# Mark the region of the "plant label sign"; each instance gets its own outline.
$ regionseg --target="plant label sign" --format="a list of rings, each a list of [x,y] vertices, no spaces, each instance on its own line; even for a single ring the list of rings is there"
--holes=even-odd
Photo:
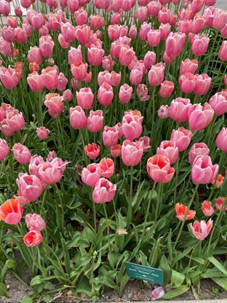
[[[156,269],[156,268],[135,264],[137,263],[126,262],[126,269],[128,276],[138,279],[153,283],[161,285],[163,284],[163,271],[160,269]]]

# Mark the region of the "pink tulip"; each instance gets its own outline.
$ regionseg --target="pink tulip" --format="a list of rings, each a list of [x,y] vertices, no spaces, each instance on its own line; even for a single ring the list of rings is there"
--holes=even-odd
[[[164,78],[165,63],[159,63],[157,64],[152,66],[149,72],[148,73],[148,79],[149,83],[151,86],[155,86],[159,85],[163,82]]]
[[[114,95],[112,86],[110,85],[106,82],[105,82],[99,87],[98,92],[98,94],[97,99],[98,97],[98,102],[103,105],[106,106],[110,105],[113,99]]]
[[[63,99],[59,94],[55,93],[50,93],[45,96],[45,101],[44,103],[46,107],[47,105],[49,115],[54,118],[57,118],[64,109],[64,106]]]
[[[3,1],[0,2],[0,14],[3,14],[4,16],[8,16],[10,12],[10,6],[8,2],[7,4],[7,2],[3,0]]]
[[[163,288],[164,287],[157,287],[151,292],[150,297],[152,301],[156,300],[164,296],[165,292]]]
[[[219,55],[218,53],[220,59],[223,61],[227,61],[227,41],[223,41],[219,51]]]
[[[201,209],[204,215],[207,216],[212,216],[214,212],[214,210],[212,206],[212,203],[209,201],[203,201],[202,204]]]
[[[130,101],[133,89],[132,88],[132,87],[125,83],[126,84],[124,84],[120,87],[119,94],[119,99],[122,104],[126,104]]]
[[[45,58],[50,58],[52,56],[54,45],[54,41],[53,41],[51,36],[49,35],[45,35],[47,36],[42,36],[39,40],[39,46],[42,56],[47,57]]]
[[[131,141],[141,136],[142,132],[142,119],[144,118],[136,119],[138,118],[131,116],[133,115],[125,114],[122,121],[122,132],[126,139],[131,140]]]
[[[139,33],[139,37],[142,41],[143,40],[147,41],[147,35],[151,28],[151,24],[149,22],[149,24],[145,22],[141,25]]]
[[[192,180],[194,183],[195,184],[207,184],[212,182],[215,178],[218,172],[219,165],[213,165],[209,156],[203,155],[201,156],[197,156],[192,165]]]
[[[81,90],[78,91],[80,92],[76,92],[76,97],[78,105],[82,107],[84,109],[90,109],[92,106],[94,98],[94,96],[91,89],[87,87],[79,89]]]
[[[98,132],[102,129],[103,125],[103,119],[104,121],[103,112],[102,110],[98,110],[96,111],[90,111],[89,115],[87,119],[87,127],[88,131],[93,132]]]
[[[133,60],[135,56],[135,52],[134,52],[133,48],[128,47],[124,46],[122,46],[120,50],[119,59],[120,63],[124,66],[128,66]]]
[[[198,96],[205,95],[208,91],[210,87],[211,83],[211,78],[206,74],[202,74],[200,75],[195,75],[195,82],[194,93]]]
[[[180,55],[182,50],[185,43],[186,35],[183,33],[175,33],[171,32],[168,36],[166,40],[166,47],[165,51],[168,57],[173,57],[175,58]]]
[[[112,86],[117,86],[117,88],[120,84],[121,80],[121,73],[116,73],[115,71],[111,71],[110,84]]]
[[[73,94],[71,90],[69,89],[68,89],[64,91],[63,94],[63,98],[64,102],[68,102],[72,100],[73,98]]]
[[[102,17],[99,15],[90,15],[89,19],[91,28],[96,30],[100,28],[102,26],[104,26],[105,22],[103,18],[104,17]]]
[[[162,7],[161,3],[159,2],[153,1],[149,1],[149,3],[147,5],[148,14],[153,17],[158,17],[158,14]]]
[[[39,75],[37,71],[33,71],[32,73],[28,75],[27,80],[27,82],[31,90],[35,92],[39,92],[43,90],[44,88],[44,84],[42,75]]]
[[[68,61],[71,66],[72,64],[77,65],[77,64],[82,62],[82,55],[81,46],[80,44],[77,48],[71,47],[69,51],[68,52]]]
[[[41,76],[43,81],[44,86],[49,90],[53,90],[57,88],[58,86],[58,69],[57,71],[56,67],[48,67],[44,69],[43,68]]]
[[[6,89],[11,89],[17,86],[19,82],[19,78],[17,73],[16,70],[9,68],[0,67],[0,79],[2,83]]]
[[[222,128],[218,135],[216,139],[216,146],[221,150],[225,152],[227,152],[227,128]]]
[[[192,92],[194,90],[195,86],[195,76],[193,74],[189,73],[184,73],[186,74],[182,74],[179,79],[180,88],[184,93],[188,94]]]
[[[214,95],[210,98],[209,103],[213,109],[216,115],[217,114],[219,116],[227,112],[227,93],[224,89],[224,91],[219,92]]]
[[[91,31],[90,27],[87,25],[80,25],[76,26],[76,32],[75,30],[76,38],[79,42],[79,43],[84,45],[84,44],[88,43],[90,39]]]
[[[94,66],[98,66],[102,64],[102,62],[104,54],[104,50],[102,48],[98,48],[93,46],[92,47],[88,49],[88,61],[90,65]]]
[[[24,44],[26,43],[28,38],[28,34],[27,34],[26,30],[20,27],[16,27],[18,28],[15,28],[15,41],[19,43],[20,44]]]
[[[11,26],[7,27],[4,26],[2,29],[2,36],[4,40],[11,43],[12,42],[15,40],[15,33],[14,28],[10,27]]]
[[[22,217],[23,211],[23,209],[19,201],[20,200],[14,199],[8,199],[10,200],[6,200],[3,204],[0,205],[0,222],[1,220],[8,224],[15,225],[17,225],[20,221]]]
[[[34,175],[38,177],[39,177],[38,173],[39,165],[45,163],[45,162],[41,156],[35,155],[36,156],[32,156],[30,160],[29,169],[29,173],[30,175]]]
[[[58,41],[61,47],[61,48],[66,49],[68,49],[70,46],[70,42],[67,42],[62,34],[59,34],[58,37]]]
[[[74,108],[70,107],[70,124],[72,128],[77,129],[85,128],[87,125],[87,119],[84,111],[81,106],[77,106]]]
[[[180,75],[187,73],[189,73],[194,74],[198,67],[198,61],[196,59],[190,60],[191,59],[187,59],[183,61],[182,62],[180,66]]]
[[[162,141],[160,145],[157,149],[156,154],[158,155],[162,155],[168,158],[170,162],[171,165],[175,163],[177,161],[179,153],[179,151],[175,141],[169,140],[171,141]]]
[[[161,9],[158,13],[158,20],[160,24],[163,23],[163,24],[170,23],[170,17],[171,13],[169,9],[165,7]]]
[[[210,151],[208,147],[205,143],[201,142],[202,143],[196,143],[192,145],[188,154],[188,160],[191,165],[193,165],[193,163],[197,156],[207,155],[208,156]]]
[[[216,199],[216,203],[215,205],[217,210],[219,211],[223,210],[227,211],[226,197],[219,197]]]
[[[148,43],[151,47],[155,47],[159,45],[161,40],[161,33],[159,29],[157,30],[155,30],[151,29],[147,34],[147,39]]]
[[[105,146],[109,146],[116,145],[118,142],[119,135],[118,128],[115,126],[111,127],[105,126],[103,132],[103,143]]]
[[[36,46],[32,47],[30,47],[30,50],[28,52],[28,60],[29,64],[31,62],[38,62],[36,63],[41,64],[42,62],[42,55],[40,49]]]
[[[141,101],[143,102],[149,100],[150,96],[148,94],[148,89],[146,85],[144,84],[140,84],[137,86],[136,93],[137,95],[140,100]]]
[[[134,166],[138,165],[142,158],[143,154],[143,143],[140,141],[138,141],[134,142],[127,139],[127,140],[124,141],[122,145],[121,154],[123,163],[127,166]]]
[[[131,25],[130,29],[129,30],[128,37],[132,39],[136,39],[137,35],[137,29],[135,25]]]
[[[30,247],[34,247],[40,245],[42,241],[43,238],[40,232],[41,231],[35,230],[31,230],[24,236],[23,240],[26,245],[26,246]]]
[[[13,47],[12,43],[5,41],[1,36],[0,39],[0,50],[4,55],[9,56],[13,56]]]
[[[104,70],[108,70],[108,71],[113,69],[114,63],[113,59],[112,61],[112,56],[110,55],[106,56],[104,56],[102,62],[102,66]]]
[[[175,121],[181,122],[185,122],[188,120],[189,114],[190,109],[192,105],[190,102],[190,99],[182,98],[180,97],[173,100],[170,105],[168,113],[169,118],[170,118]]]
[[[152,66],[153,65],[157,64],[156,63],[156,53],[151,51],[149,51],[145,54],[144,59],[144,65],[146,69],[150,69]]]
[[[37,127],[36,133],[39,139],[44,140],[47,138],[50,132],[50,130],[44,127],[39,127],[38,129]]]
[[[170,81],[166,81],[165,79],[165,81],[161,83],[160,91],[159,92],[161,97],[165,98],[169,98],[172,94],[174,89],[174,83]]]
[[[155,182],[159,182],[164,184],[170,182],[173,177],[175,170],[170,166],[170,162],[168,158],[162,155],[155,155],[151,157],[150,157],[147,162],[147,170],[148,174]]]
[[[143,77],[143,69],[140,67],[135,67],[131,70],[130,74],[129,79],[131,83],[135,85],[139,85],[142,81]]]
[[[226,10],[220,9],[215,9],[214,14],[213,20],[213,24],[212,24],[215,29],[220,31],[227,23],[227,14]]]
[[[82,170],[81,177],[83,183],[91,187],[95,187],[96,183],[97,183],[101,176],[101,171],[99,165],[100,164],[92,163],[94,164],[89,164],[88,166],[83,168]]]
[[[58,90],[63,91],[65,90],[68,82],[68,80],[63,73],[60,72],[58,76],[58,80],[57,87]]]
[[[89,157],[92,161],[93,160],[99,156],[100,152],[100,146],[95,143],[91,143],[93,144],[89,144],[84,147],[84,151],[85,155]]]
[[[39,165],[38,170],[38,174],[41,181],[45,184],[55,184],[61,180],[63,176],[67,163],[68,162],[65,162],[61,159],[56,157],[50,161],[50,160]]]
[[[71,64],[70,69],[71,69],[71,73],[72,73],[75,79],[76,80],[81,81],[86,79],[88,66],[87,62],[86,64],[79,62],[75,63],[77,64]]]
[[[41,231],[45,229],[46,227],[46,225],[44,219],[38,214],[34,213],[32,214],[28,214],[25,216],[25,220],[27,227],[30,231],[32,230],[36,230]]]
[[[207,50],[210,39],[206,35],[202,34],[200,35],[196,35],[192,36],[191,42],[192,44],[192,51],[195,56],[200,56],[204,55]]]
[[[18,143],[13,145],[12,149],[14,157],[15,160],[21,164],[23,164],[25,165],[29,163],[31,157],[31,153],[28,148],[24,145],[20,144],[22,143]]]
[[[99,163],[99,167],[101,172],[101,176],[105,178],[110,178],[114,173],[114,163],[112,159],[108,158],[102,158],[100,162]]]
[[[92,196],[94,202],[99,204],[100,203],[104,203],[112,201],[114,198],[116,190],[116,185],[111,183],[111,182],[104,178],[100,178],[96,184],[93,191]]]
[[[138,20],[140,22],[145,22],[147,18],[147,14],[148,15],[146,6],[139,6],[136,11],[134,15],[134,18]]]
[[[190,143],[192,138],[192,134],[190,130],[185,129],[184,127],[181,127],[176,130],[173,130],[171,134],[171,140],[174,140],[176,143],[179,150],[180,151],[184,151],[188,147]]]
[[[194,12],[192,13],[197,13],[201,10],[205,3],[205,0],[193,0],[191,6],[191,10]]]
[[[4,139],[0,139],[0,161],[4,160],[6,158],[9,153],[9,148],[7,143]]]
[[[75,20],[77,25],[83,25],[87,23],[87,18],[88,20],[87,13],[83,8],[81,9],[80,9],[74,12],[74,14]]]
[[[199,14],[198,14],[193,18],[192,23],[191,32],[195,34],[196,34],[200,33],[203,29],[205,25],[206,21],[205,17]]]
[[[207,222],[203,220],[199,222],[200,221],[196,221],[192,224],[191,222],[189,225],[193,234],[195,237],[196,238],[201,241],[205,239],[209,234],[211,230],[213,225],[213,221],[211,219]]]
[[[36,13],[32,15],[31,20],[31,24],[35,29],[39,30],[41,27],[45,25],[45,20],[43,15],[41,14],[43,13]]]
[[[23,174],[19,174],[19,178],[16,181],[17,184],[20,192],[23,197],[24,197],[29,201],[35,201],[39,198],[42,193],[43,189],[43,187],[42,183],[38,177],[34,175]]]
[[[117,144],[110,147],[110,153],[113,158],[116,158],[121,156],[121,145],[119,144]]]
[[[191,108],[189,114],[189,118],[188,120],[190,129],[195,131],[196,130],[201,130],[207,127],[208,125],[211,121],[213,117],[214,113],[214,111],[211,106],[207,103],[205,103],[204,106],[200,105],[201,104],[193,105]]]

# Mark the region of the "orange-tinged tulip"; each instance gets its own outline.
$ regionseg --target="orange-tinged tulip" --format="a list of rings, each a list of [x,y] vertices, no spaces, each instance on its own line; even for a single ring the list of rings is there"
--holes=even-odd
[[[10,199],[6,201],[0,206],[0,220],[4,221],[5,223],[13,225],[17,225],[20,221],[23,213],[23,209],[20,203],[17,199]]]
[[[196,213],[196,211],[190,210],[189,210],[187,206],[183,205],[184,204],[177,203],[175,207],[176,215],[176,216],[180,221],[189,220],[190,220],[195,217]]]

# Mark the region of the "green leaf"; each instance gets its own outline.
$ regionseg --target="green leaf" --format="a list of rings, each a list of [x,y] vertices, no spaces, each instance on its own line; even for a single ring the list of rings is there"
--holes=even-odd
[[[98,284],[107,286],[108,287],[116,290],[117,287],[115,281],[108,276],[100,276],[96,278],[95,277],[95,282]]]
[[[223,266],[217,259],[213,257],[209,257],[208,260],[219,270],[227,276],[227,271]]]
[[[33,303],[33,299],[31,297],[27,297],[23,299],[22,299],[21,303]]]
[[[220,286],[226,291],[227,291],[227,277],[220,278],[216,277],[217,278],[212,278],[213,281]]]
[[[185,279],[185,275],[174,270],[172,270],[171,282],[174,286],[178,287],[182,285]]]
[[[181,295],[185,293],[189,290],[189,287],[187,285],[183,285],[175,289],[171,290],[167,293],[166,293],[162,299],[171,299]]]
[[[35,276],[31,281],[30,285],[33,286],[43,284],[44,280],[43,282],[42,276],[38,275],[39,276]]]
[[[87,277],[83,276],[78,283],[76,289],[77,292],[80,293],[84,294],[90,297],[92,296],[91,285],[90,287],[89,281]]]
[[[211,268],[213,269],[207,269],[201,276],[201,277],[206,279],[207,278],[217,278],[224,277],[226,276],[222,273],[216,268]]]
[[[226,176],[223,183],[222,182],[220,194],[222,196],[226,196],[227,194],[227,176]]]
[[[8,294],[6,285],[4,283],[0,282],[0,298],[2,296],[6,297]]]

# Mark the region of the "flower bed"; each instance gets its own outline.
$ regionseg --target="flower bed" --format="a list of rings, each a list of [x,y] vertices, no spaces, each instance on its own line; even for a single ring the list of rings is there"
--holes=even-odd
[[[165,0],[153,1],[139,0],[137,4],[132,0],[98,0],[91,2],[84,0],[47,0],[43,1],[21,0],[21,5],[28,10],[24,19],[19,6],[14,8],[16,16],[4,19],[9,13],[9,1],[1,1],[0,6],[1,21],[6,20],[6,25],[2,25],[0,41],[0,90],[1,94],[0,121],[1,128],[0,153],[1,166],[0,183],[1,188],[0,225],[1,252],[0,263],[3,269],[0,278],[0,295],[6,295],[7,291],[4,285],[5,272],[10,268],[19,276],[26,267],[32,276],[31,285],[34,290],[34,297],[41,294],[41,298],[48,302],[57,282],[60,289],[69,288],[78,294],[84,294],[96,300],[106,287],[114,289],[121,295],[130,278],[126,272],[126,261],[162,270],[164,279],[159,287],[154,287],[151,300],[164,296],[168,300],[186,292],[191,287],[199,287],[201,280],[209,278],[227,291],[227,278],[226,263],[227,209],[227,181],[226,172],[227,132],[225,117],[227,110],[227,64],[227,11],[213,8],[214,0],[195,0],[191,1]],[[16,264],[15,256],[19,251],[21,258]]]

